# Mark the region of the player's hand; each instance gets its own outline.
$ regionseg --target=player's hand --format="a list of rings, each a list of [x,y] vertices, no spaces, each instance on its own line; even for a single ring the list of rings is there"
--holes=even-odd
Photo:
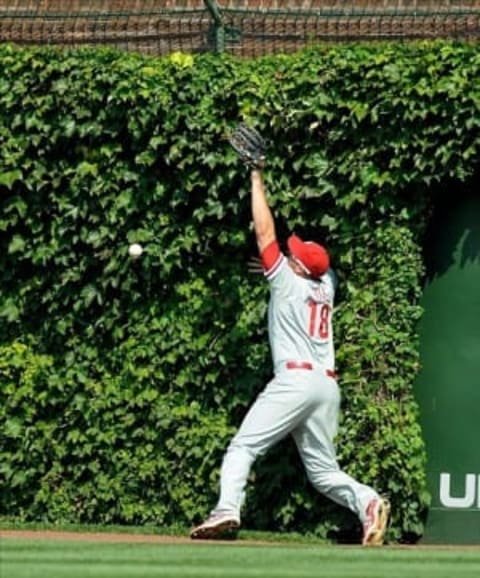
[[[247,269],[249,273],[258,274],[263,274],[264,271],[261,260],[259,257],[251,257],[248,262],[247,265]]]

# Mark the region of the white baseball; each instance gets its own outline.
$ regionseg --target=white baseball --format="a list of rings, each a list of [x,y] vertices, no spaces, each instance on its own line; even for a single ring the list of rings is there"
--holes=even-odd
[[[128,251],[130,256],[136,258],[140,256],[143,252],[143,248],[140,244],[136,243],[132,243],[129,247]]]

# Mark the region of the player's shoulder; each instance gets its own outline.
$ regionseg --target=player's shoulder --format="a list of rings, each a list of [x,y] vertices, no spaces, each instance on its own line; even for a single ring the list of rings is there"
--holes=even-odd
[[[338,284],[338,277],[333,268],[329,268],[324,275],[320,278],[320,282],[327,283],[331,285],[335,290]]]
[[[333,302],[335,294],[336,284],[336,276],[333,270],[329,270],[318,279],[312,280],[309,281],[308,298],[318,302]]]

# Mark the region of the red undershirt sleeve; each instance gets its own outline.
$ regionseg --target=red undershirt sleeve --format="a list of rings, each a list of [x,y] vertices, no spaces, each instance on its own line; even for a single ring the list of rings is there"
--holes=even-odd
[[[273,266],[278,259],[280,255],[280,250],[278,241],[274,240],[265,248],[261,254],[261,258],[263,267],[267,272]]]

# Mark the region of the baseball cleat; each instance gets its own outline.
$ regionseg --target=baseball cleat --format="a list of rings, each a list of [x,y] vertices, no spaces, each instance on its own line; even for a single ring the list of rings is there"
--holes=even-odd
[[[368,505],[366,511],[366,518],[363,524],[363,533],[362,546],[379,546],[383,544],[385,534],[389,518],[390,508],[390,503],[385,499],[379,497],[371,500]]]
[[[214,512],[201,524],[193,529],[190,534],[191,539],[212,539],[217,537],[225,531],[240,528],[240,520],[238,517],[227,512]]]

